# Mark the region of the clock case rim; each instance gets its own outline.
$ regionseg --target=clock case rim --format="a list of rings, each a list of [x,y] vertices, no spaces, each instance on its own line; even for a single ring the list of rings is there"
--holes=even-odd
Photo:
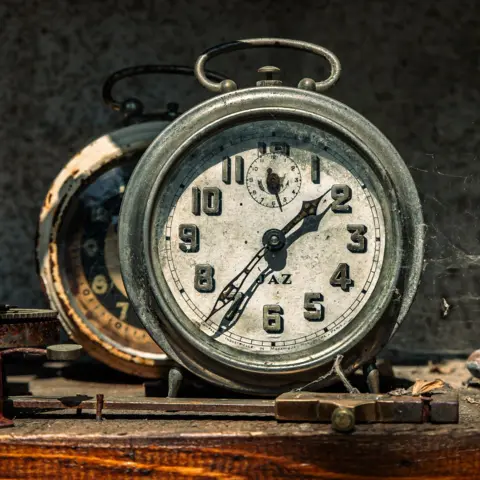
[[[171,320],[165,323],[164,333],[182,348],[192,342],[197,351],[214,361],[223,368],[224,365],[251,374],[260,374],[268,376],[280,373],[284,377],[290,372],[305,377],[306,371],[333,358],[337,353],[350,350],[352,345],[359,343],[386,310],[399,275],[401,262],[400,253],[402,249],[401,227],[397,217],[390,215],[390,206],[394,212],[398,202],[391,182],[384,170],[376,172],[369,166],[373,191],[385,191],[390,197],[389,202],[380,197],[379,201],[385,222],[384,261],[381,268],[380,277],[373,288],[372,296],[353,319],[337,333],[323,342],[321,351],[315,347],[282,355],[261,354],[252,360],[255,355],[213,341],[198,331],[170,293],[170,287],[162,272],[162,267],[157,254],[157,247],[153,248],[144,247],[144,251],[151,289],[161,311]],[[348,136],[338,124],[329,124],[327,118],[281,107],[263,107],[229,114],[199,130],[171,156],[154,183],[147,205],[143,233],[143,238],[150,238],[150,245],[158,245],[159,237],[163,236],[163,232],[154,233],[152,226],[162,214],[163,207],[160,191],[168,186],[178,163],[192,149],[213,147],[200,145],[206,139],[214,139],[232,127],[272,118],[285,121],[298,121],[300,116],[303,125],[309,124],[326,131],[335,131],[335,137]],[[371,152],[363,151],[359,156],[374,158]],[[353,142],[347,138],[339,140],[345,144]],[[177,342],[179,335],[183,339]],[[384,182],[379,181],[380,176]]]
[[[149,121],[124,127],[101,136],[92,141],[68,161],[51,184],[42,206],[37,228],[36,245],[36,256],[37,270],[44,291],[52,308],[58,311],[59,319],[69,338],[83,346],[91,356],[115,369],[130,374],[148,378],[159,378],[168,374],[168,368],[173,363],[165,353],[153,354],[124,346],[111,339],[102,332],[92,329],[70,305],[68,295],[62,281],[55,280],[63,278],[61,265],[58,260],[57,240],[63,218],[76,194],[109,168],[120,165],[123,157],[136,152],[145,150],[156,137],[170,122],[166,121]]]
[[[228,93],[204,102],[180,117],[162,132],[147,150],[132,175],[137,189],[127,188],[121,212],[120,227],[120,257],[125,286],[139,317],[152,336],[169,355],[194,373],[212,382],[238,391],[268,395],[281,392],[309,381],[328,371],[334,359],[308,369],[308,375],[298,372],[268,374],[236,371],[235,375],[222,373],[217,362],[184,342],[176,342],[172,334],[169,320],[162,310],[155,296],[159,291],[150,285],[151,265],[147,246],[143,241],[149,234],[152,219],[149,214],[145,215],[143,223],[135,213],[138,208],[151,211],[155,202],[156,188],[160,182],[158,175],[160,171],[164,174],[173,163],[192,144],[192,138],[201,132],[203,128],[227,117],[263,108],[295,108],[300,122],[302,118],[301,111],[317,115],[346,130],[357,145],[361,145],[375,154],[377,160],[387,171],[397,197],[402,236],[411,245],[409,249],[399,248],[402,257],[397,274],[402,274],[395,286],[404,292],[399,298],[393,287],[387,294],[391,302],[384,308],[387,312],[379,315],[375,322],[369,322],[371,329],[365,332],[363,338],[344,352],[343,368],[346,373],[350,373],[376,355],[402,322],[413,300],[422,269],[424,230],[420,203],[413,180],[405,164],[396,150],[381,132],[362,116],[342,103],[320,94],[287,87],[258,87]],[[330,375],[316,387],[325,386],[335,381],[335,375]],[[141,279],[141,288],[135,281],[135,277]],[[162,162],[155,160],[161,154]],[[391,319],[384,320],[387,314]]]

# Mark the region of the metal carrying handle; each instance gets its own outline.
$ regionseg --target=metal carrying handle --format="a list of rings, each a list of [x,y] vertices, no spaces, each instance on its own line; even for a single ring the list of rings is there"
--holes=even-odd
[[[218,45],[207,50],[202,54],[198,58],[195,65],[195,74],[199,82],[206,88],[211,91],[218,93],[224,93],[236,90],[238,85],[232,80],[224,80],[219,83],[209,80],[205,74],[205,65],[208,60],[222,53],[226,53],[242,49],[256,48],[261,47],[290,48],[306,51],[323,57],[329,62],[331,69],[330,76],[325,80],[317,82],[307,78],[301,80],[298,85],[299,88],[321,92],[325,91],[331,87],[338,81],[341,71],[341,65],[339,59],[331,52],[325,48],[312,43],[297,40],[277,38],[254,38],[252,39],[245,39]]]
[[[139,100],[133,99],[128,99],[124,101],[119,101],[113,98],[112,91],[116,83],[123,79],[139,75],[154,74],[171,74],[178,75],[193,76],[194,72],[193,68],[185,66],[169,65],[140,65],[138,66],[128,67],[115,72],[107,78],[104,84],[102,93],[105,104],[110,107],[115,111],[124,111],[125,103],[129,101],[133,101],[137,102],[137,109],[143,110],[143,105]],[[220,74],[209,71],[207,73],[210,78],[217,81],[221,81],[226,79],[226,77]]]

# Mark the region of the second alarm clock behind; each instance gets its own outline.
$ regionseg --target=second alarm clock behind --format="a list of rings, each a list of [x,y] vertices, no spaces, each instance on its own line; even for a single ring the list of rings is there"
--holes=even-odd
[[[104,85],[103,94],[105,103],[124,115],[126,126],[96,139],[72,158],[57,176],[47,194],[40,214],[37,249],[39,271],[52,308],[58,311],[63,326],[70,337],[85,348],[90,355],[114,368],[130,374],[153,378],[164,375],[171,362],[146,331],[131,306],[124,287],[120,271],[118,249],[118,220],[122,199],[131,174],[141,156],[156,136],[178,115],[178,105],[170,103],[164,111],[145,114],[143,105],[138,99],[130,98],[122,102],[115,100],[112,95],[113,86],[120,80],[134,75],[159,74],[194,75],[190,67],[164,65],[147,65],[123,69],[110,76]],[[215,74],[210,74],[212,78],[224,78]]]

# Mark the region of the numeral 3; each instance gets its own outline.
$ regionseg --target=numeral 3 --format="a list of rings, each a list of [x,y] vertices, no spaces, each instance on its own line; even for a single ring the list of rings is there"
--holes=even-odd
[[[367,227],[364,225],[351,224],[347,225],[348,232],[352,233],[351,238],[353,243],[348,243],[346,248],[350,251],[354,253],[365,253],[367,250],[367,240],[364,235],[367,231]]]

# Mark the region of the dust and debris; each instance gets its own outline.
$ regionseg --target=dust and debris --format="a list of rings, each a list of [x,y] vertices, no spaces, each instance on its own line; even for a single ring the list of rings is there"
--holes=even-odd
[[[440,379],[430,380],[431,381],[425,380],[417,379],[414,384],[409,389],[402,388],[398,388],[387,393],[392,396],[402,396],[407,395],[418,396],[428,394],[438,393],[442,393],[446,390],[450,390],[451,386]]]
[[[436,373],[445,374],[447,375],[453,373],[456,369],[456,367],[451,365],[444,365],[440,363],[434,363],[430,360],[428,363],[428,368],[430,373]]]
[[[446,318],[448,316],[451,306],[444,297],[442,297],[441,302],[441,314],[442,318]]]
[[[463,179],[464,185],[469,179],[473,178],[473,175],[457,175],[444,173],[438,170],[437,165],[433,165],[432,170],[422,169],[408,164],[409,169],[425,173],[448,177],[453,178]],[[435,153],[426,153],[424,154],[432,159],[432,162],[435,162]],[[476,161],[477,157],[475,155],[473,161]]]
[[[411,393],[413,396],[417,396],[428,393],[434,393],[434,391],[443,389],[447,385],[442,379],[437,379],[429,381],[418,379],[415,383],[411,388]]]

